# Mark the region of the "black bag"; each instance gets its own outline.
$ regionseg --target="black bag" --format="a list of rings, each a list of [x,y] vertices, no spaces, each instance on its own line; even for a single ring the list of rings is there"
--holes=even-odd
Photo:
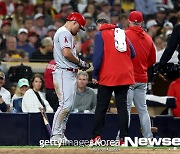
[[[11,82],[15,82],[17,83],[19,79],[24,78],[28,79],[29,81],[32,77],[33,73],[31,67],[23,65],[22,63],[21,65],[17,66],[13,66],[9,68],[7,75],[8,80]]]

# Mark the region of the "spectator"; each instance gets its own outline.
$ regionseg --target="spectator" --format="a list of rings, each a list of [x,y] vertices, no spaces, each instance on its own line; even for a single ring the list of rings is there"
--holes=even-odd
[[[0,43],[0,50],[6,49],[6,40],[9,35],[10,37],[11,27],[11,22],[7,20],[3,20],[1,27],[0,40],[1,40]]]
[[[156,5],[154,0],[135,0],[135,10],[139,11],[143,13],[144,16],[145,14],[145,17],[149,15],[153,15],[157,12]]]
[[[128,27],[128,16],[126,14],[122,14],[120,17],[120,27],[123,29],[127,29]]]
[[[37,48],[38,49],[40,45],[39,41],[40,43],[40,39],[38,33],[35,31],[32,30],[28,32],[28,44],[34,48]]]
[[[28,41],[28,30],[24,28],[20,28],[18,31],[17,38],[18,38],[17,47],[15,48],[20,49],[21,49],[25,51],[28,55],[29,58],[31,58],[33,52],[35,52],[35,48],[34,48],[28,44],[27,39]]]
[[[17,41],[15,37],[13,36],[9,36],[6,40],[6,49],[5,49],[1,51],[1,59],[2,57],[4,61],[14,62],[21,61],[21,62],[23,61],[27,61],[29,60],[28,55],[24,50],[18,49],[20,50],[16,49],[17,43]]]
[[[12,23],[11,30],[13,34],[16,34],[19,29],[23,27],[24,19],[25,21],[26,16],[24,12],[24,4],[20,1],[18,1],[15,6],[15,11],[13,17]]]
[[[175,117],[180,117],[180,90],[179,89],[180,85],[180,77],[178,78],[170,84],[168,91],[168,95],[167,93],[168,96],[172,96],[176,98],[176,108],[172,109],[172,112]]]
[[[53,59],[53,41],[51,37],[45,37],[41,42],[41,46],[38,51],[33,53],[31,58],[30,61],[36,62],[40,62],[45,61],[43,62],[48,62]]]
[[[53,108],[53,109],[55,113],[57,109],[59,105],[59,103],[58,98],[56,94],[53,82],[53,78],[52,74],[55,70],[56,68],[55,61],[53,60],[51,60],[48,64],[44,73],[44,77],[46,92],[46,98],[52,108]]]
[[[94,43],[94,37],[96,33],[96,26],[89,26],[88,28],[87,26],[87,30],[86,34],[87,40],[83,43],[82,44],[82,50],[83,54],[87,55],[85,54],[87,54],[87,50],[88,46],[95,44]]]
[[[58,29],[64,25],[66,20],[62,18],[58,19],[60,18],[55,18],[54,23],[54,27],[55,25],[56,29]]]
[[[9,111],[10,107],[11,97],[11,95],[9,91],[2,86],[5,84],[5,75],[1,70],[0,72],[0,110],[3,112]]]
[[[147,34],[150,36],[151,36],[152,39],[153,37],[153,40],[156,35],[159,28],[158,23],[157,24],[156,20],[149,20],[146,25],[147,30]]]
[[[26,17],[23,24],[24,26],[24,28],[28,30],[29,31],[30,31],[33,25],[33,19],[31,17],[27,17],[27,19]]]
[[[42,90],[44,90],[44,81],[43,77],[39,74],[35,74],[32,78],[30,84],[30,89],[26,91],[22,100],[22,108],[23,112],[33,112],[37,113],[35,112],[40,112],[39,109],[39,107],[44,108],[46,112],[53,112],[53,110],[50,106],[48,102],[45,98],[43,92],[42,94]]]
[[[94,113],[97,102],[96,95],[92,89],[88,87],[87,88],[88,80],[88,76],[87,72],[83,71],[85,72],[79,72],[77,75],[77,88],[75,100],[73,109],[75,113],[76,112],[90,113]]]
[[[57,28],[53,25],[49,25],[47,28],[47,35],[45,36],[50,37],[53,39],[55,34],[57,30]]]
[[[93,3],[95,2],[89,2],[86,7],[84,11],[83,12],[84,14],[87,13],[91,15],[92,20],[92,24],[94,24],[94,26],[97,19],[97,6]]]
[[[111,7],[109,3],[104,1],[105,2],[100,3],[100,6],[101,12],[102,13],[98,14],[97,19],[104,18],[108,20],[109,22],[110,20],[110,13]]]
[[[12,98],[11,109],[12,107],[12,112],[22,112],[22,100],[25,93],[29,88],[29,81],[27,79],[23,78],[21,78],[18,82],[15,92],[15,93]]]
[[[45,24],[45,22],[44,15],[42,13],[38,13],[34,15],[34,25],[31,30],[33,30],[37,32],[40,38],[42,38],[46,35],[47,31],[47,29],[44,24]]]
[[[5,0],[6,8],[7,13],[5,14],[10,15],[14,12],[15,8],[13,2],[13,0]]]
[[[44,4],[45,14],[49,15],[51,19],[51,25],[52,23],[52,22],[55,16],[55,14],[57,14],[56,10],[52,7],[52,0],[44,0]],[[49,25],[50,25],[50,24],[49,23]]]

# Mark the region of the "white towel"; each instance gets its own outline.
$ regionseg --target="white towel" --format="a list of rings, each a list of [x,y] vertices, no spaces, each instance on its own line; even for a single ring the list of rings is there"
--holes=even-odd
[[[114,35],[115,48],[119,51],[121,52],[125,52],[127,49],[125,38],[126,40],[126,38],[124,30],[123,30],[119,28],[115,28]]]

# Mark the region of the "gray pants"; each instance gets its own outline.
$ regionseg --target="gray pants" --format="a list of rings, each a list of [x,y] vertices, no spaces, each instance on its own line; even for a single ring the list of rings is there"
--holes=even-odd
[[[148,138],[153,138],[153,135],[151,131],[151,123],[147,108],[146,100],[146,96],[147,84],[145,83],[140,83],[136,82],[134,85],[130,86],[129,91],[128,89],[127,102],[127,107],[129,115],[129,126],[130,124],[130,113],[132,105],[132,102],[134,102],[134,104],[138,112],[139,117],[141,126],[142,128],[142,133],[143,137]],[[120,132],[118,132],[117,139],[118,137]]]

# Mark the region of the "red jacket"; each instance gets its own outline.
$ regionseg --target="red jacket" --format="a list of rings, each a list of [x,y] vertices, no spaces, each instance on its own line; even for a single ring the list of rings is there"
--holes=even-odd
[[[176,108],[172,109],[173,115],[176,117],[180,117],[180,78],[177,79],[170,84],[168,91],[168,96],[172,96],[176,98]]]
[[[116,50],[114,43],[114,34],[115,26],[113,25],[107,24],[103,24],[100,29],[103,43],[103,54],[102,61],[99,73],[98,81],[100,85],[110,86],[129,85],[134,84],[134,78],[133,67],[132,63],[131,58],[130,48],[127,41],[126,40],[127,47],[127,51],[125,52],[120,52]],[[95,46],[100,47],[98,42],[95,41],[94,44]],[[92,55],[95,57],[96,57],[96,55]]]
[[[148,80],[147,69],[151,66],[156,62],[156,51],[151,37],[147,34],[146,34],[142,28],[138,26],[133,26],[135,27],[130,27],[126,30],[126,34],[127,36],[131,42],[136,52],[136,57],[133,59],[132,60],[134,68],[134,73],[135,81],[138,82],[146,83]]]
[[[44,73],[45,87],[48,89],[54,89],[53,79],[52,72],[55,71],[56,65],[55,66],[55,61],[53,60],[51,60],[48,64]]]

